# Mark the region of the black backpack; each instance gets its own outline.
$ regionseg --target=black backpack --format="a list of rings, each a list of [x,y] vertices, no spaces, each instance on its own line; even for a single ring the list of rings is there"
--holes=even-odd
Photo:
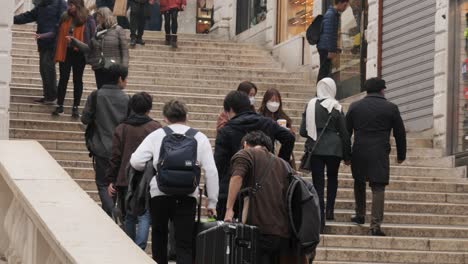
[[[149,192],[151,179],[155,176],[155,170],[153,166],[153,159],[147,162],[144,171],[142,172],[136,170],[129,164],[126,169],[126,174],[128,181],[128,186],[126,195],[125,200],[125,205],[124,207],[127,214],[134,216],[142,216],[149,207],[150,194]]]
[[[290,227],[292,238],[296,239],[296,243],[299,249],[302,254],[313,254],[320,241],[321,220],[319,200],[318,195],[313,185],[310,181],[304,179],[300,176],[295,174],[289,164],[286,164],[289,171],[289,186],[287,192],[286,199],[289,218]]]
[[[197,147],[198,143],[194,137],[199,132],[196,130],[191,128],[184,134],[178,134],[168,127],[164,127],[163,129],[166,135],[162,141],[159,158],[157,166],[157,172],[156,177],[159,190],[165,194],[174,195],[187,195],[193,193],[199,185],[201,172],[200,166],[198,165],[197,158]]]
[[[310,45],[317,45],[319,41],[321,32],[322,32],[323,18],[323,16],[322,15],[318,15],[309,26],[307,29],[306,34],[307,41],[308,41]]]

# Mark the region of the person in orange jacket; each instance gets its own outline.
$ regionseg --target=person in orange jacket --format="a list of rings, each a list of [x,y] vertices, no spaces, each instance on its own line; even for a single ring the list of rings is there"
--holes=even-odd
[[[184,11],[186,6],[186,0],[160,0],[160,13],[164,16],[165,24],[166,39],[165,44],[170,45],[174,48],[177,48],[177,38],[178,22],[177,20],[179,11]]]

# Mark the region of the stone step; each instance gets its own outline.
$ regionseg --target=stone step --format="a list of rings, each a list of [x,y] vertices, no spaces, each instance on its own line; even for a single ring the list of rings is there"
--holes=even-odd
[[[281,69],[280,65],[272,62],[250,61],[246,59],[233,61],[234,60],[222,60],[215,58],[194,59],[188,58],[176,58],[170,57],[164,58],[160,57],[156,59],[158,63],[168,63],[181,64],[203,66],[207,65],[211,66],[232,67],[243,67],[262,68],[266,68]],[[37,58],[37,51],[31,50],[21,50],[13,48],[11,51],[12,58],[20,57],[27,58]],[[155,59],[154,57],[138,56],[132,56],[132,62],[143,63],[143,64],[154,63]]]
[[[214,95],[222,95],[223,97],[229,92],[236,89],[240,82],[234,81],[203,80],[197,79],[191,79],[159,78],[149,76],[143,77],[133,76],[129,75],[128,80],[127,79],[130,90],[133,87],[139,91],[143,89],[148,92],[155,91],[170,92],[170,88],[175,92],[192,93],[196,94],[200,93]],[[284,100],[289,99],[299,99],[305,104],[312,97],[314,92],[308,85],[291,83],[274,83],[258,82],[256,84],[259,90],[259,98],[261,98],[266,90],[270,88],[275,88],[280,91]],[[39,72],[12,72],[12,84],[15,86],[29,86],[33,83],[37,87],[43,88],[37,80],[41,80]],[[83,77],[83,81],[88,88],[95,88],[95,77],[94,73],[86,73]],[[36,80],[34,82],[29,82],[24,79]]]
[[[382,225],[382,229],[389,237],[413,237],[436,238],[451,238],[464,239],[468,238],[468,227],[464,226],[442,225],[413,225],[391,224],[384,224]],[[367,235],[369,230],[369,225],[367,224],[360,226],[347,222],[346,223],[336,222],[328,222],[325,231],[327,234],[360,236]]]
[[[156,50],[136,49],[129,49],[129,56],[134,60],[139,60],[143,57],[148,57],[162,59],[169,59],[167,58],[180,59],[205,60],[209,58],[219,61],[224,60],[224,61],[241,62],[249,61],[259,63],[265,63],[276,64],[276,62],[269,54],[257,55],[227,54],[211,52],[206,54],[202,53],[197,53],[189,50],[185,51],[173,52]],[[15,45],[14,49],[12,51],[13,56],[37,56],[38,53],[37,50],[28,48],[23,49]]]
[[[449,225],[468,226],[468,216],[450,215],[422,214],[416,213],[387,212],[385,212],[384,220],[385,224],[399,224],[432,225]],[[338,222],[350,222],[351,217],[355,215],[355,210],[348,210],[340,209],[335,211],[335,220]],[[366,219],[366,223],[371,223],[371,213],[369,208],[367,212]],[[327,223],[332,223],[335,221],[327,221]],[[392,201],[389,198],[388,201]]]
[[[223,106],[224,96],[203,95],[197,96],[190,94],[172,93],[174,94],[164,93],[150,93],[153,97],[153,101],[158,102],[165,103],[171,100],[179,100],[188,105],[204,105],[215,106],[215,113],[220,113]],[[16,103],[33,103],[37,99],[41,98],[42,96],[41,90],[37,89],[30,89],[29,94],[18,93],[20,92],[12,88],[11,93],[11,102]],[[289,114],[291,108],[297,112],[303,111],[302,107],[306,104],[296,100],[286,99],[283,102],[283,109]],[[71,97],[73,97],[73,88],[69,86],[68,96],[65,98],[64,105],[68,106],[73,105],[73,101]],[[85,89],[81,101],[81,105],[84,106],[86,102],[87,96],[91,93],[91,89]],[[91,87],[88,84],[87,87]],[[133,95],[130,92],[129,95]]]
[[[179,49],[188,49],[192,47],[219,48],[249,49],[252,50],[261,50],[261,48],[255,44],[249,43],[240,43],[224,41],[216,40],[207,40],[201,41],[196,38],[192,38],[191,36],[187,36],[178,40]],[[34,39],[34,32],[30,32],[12,30],[13,42],[18,38],[22,38],[26,39],[28,38],[32,40]],[[152,45],[164,45],[165,41],[164,36],[158,36],[156,37],[148,36],[144,38],[146,43]]]
[[[152,63],[136,63],[132,60],[129,65],[130,71],[135,70],[151,72],[163,72],[172,73],[181,72],[189,74],[195,73],[198,74],[222,74],[243,75],[245,79],[252,77],[273,77],[284,78],[290,77],[301,78],[302,74],[300,73],[288,73],[282,70],[270,67],[264,68],[231,67],[210,66],[196,67],[191,65],[168,63],[161,63],[157,60]],[[13,57],[13,64],[27,64],[37,66],[39,65],[39,61],[38,57]]]
[[[417,176],[424,177],[443,176],[447,176],[463,178],[466,174],[466,169],[462,167],[460,168],[437,168],[421,167],[417,167],[405,166],[404,164],[401,166],[390,166],[390,171],[391,169],[392,174],[396,175]],[[351,166],[340,166],[340,173],[351,173]]]
[[[367,249],[373,249],[404,250],[431,251],[462,252],[466,252],[466,248],[468,248],[468,239],[450,239],[428,238],[415,238],[393,237],[381,237],[359,236],[353,236],[331,235],[326,234],[321,236],[321,242],[319,247],[325,248],[330,247],[360,248]]]
[[[456,263],[464,263],[468,257],[467,253],[440,252],[436,251],[429,252],[427,251],[399,250],[395,250],[365,249],[346,248],[336,247],[337,248],[330,247],[325,248],[319,248],[315,259],[318,261],[324,260],[329,261],[347,261],[345,263],[355,263],[349,261],[357,261],[372,263],[423,263],[427,264],[432,263],[443,263],[447,264]]]
[[[394,180],[387,186],[387,190],[392,191],[423,192],[452,193],[466,193],[468,189],[468,182],[459,183],[447,182],[428,182],[400,181]],[[422,203],[412,204],[399,203],[392,205],[387,204],[387,206],[394,211],[403,212],[421,212],[436,213],[440,211],[451,214],[461,214],[468,215],[468,206],[464,206],[453,204],[454,208],[442,208],[447,204],[438,204]],[[67,170],[71,176],[77,179],[82,179],[85,181],[94,177],[94,171],[90,168],[67,168]],[[350,200],[337,200],[337,208],[346,209],[354,209],[354,201]],[[352,189],[354,185],[354,180],[349,178],[339,178],[339,187]],[[459,212],[456,210],[463,210]]]
[[[59,117],[55,117],[46,113],[31,113],[25,114],[21,112],[18,113],[12,112],[10,123],[11,128],[22,129],[54,130],[58,132],[62,131],[77,132],[84,132],[85,126],[80,121],[74,119],[66,112]],[[189,119],[188,125],[194,127],[202,132],[213,141],[216,137],[216,121],[194,120]],[[408,147],[420,147],[426,143],[422,140],[417,138],[414,139],[408,138]],[[304,149],[304,140],[298,135],[295,136],[299,139],[296,143],[296,150]],[[34,119],[24,119],[20,117],[28,117]],[[440,170],[448,173],[449,171],[442,169]],[[462,168],[457,173],[463,173]]]
[[[229,71],[223,74],[201,73],[194,72],[190,73],[186,72],[173,72],[162,69],[150,72],[153,78],[192,79],[216,81],[230,81],[239,83],[247,79],[255,84],[263,82],[270,83],[281,83],[287,84],[291,83],[298,84],[304,83],[304,79],[286,76],[282,77],[277,75],[278,73],[265,74],[265,76],[259,77],[258,76],[250,77],[246,76],[247,74],[242,75],[238,73],[232,74]],[[39,65],[13,64],[12,67],[12,72],[22,72],[39,73]],[[140,71],[136,65],[130,72],[130,76],[134,77],[137,76],[148,76],[148,71]],[[90,67],[86,67],[85,73],[94,74]],[[57,73],[58,71],[58,65],[57,68]]]
[[[250,49],[230,47],[229,48],[223,47],[219,48],[209,47],[185,47],[175,50],[171,47],[161,44],[147,44],[144,46],[140,46],[130,50],[137,51],[153,51],[173,53],[180,53],[189,52],[203,54],[209,54],[211,53],[229,55],[243,55],[247,56],[251,55],[258,56],[264,56],[268,55],[271,56],[271,52],[266,50],[256,49]],[[14,39],[15,47],[21,49],[37,49],[37,45],[35,42],[31,42],[30,38],[15,37]]]

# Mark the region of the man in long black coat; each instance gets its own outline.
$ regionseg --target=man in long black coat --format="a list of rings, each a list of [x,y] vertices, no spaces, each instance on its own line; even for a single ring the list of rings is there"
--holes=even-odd
[[[389,183],[389,179],[390,165],[389,156],[391,148],[390,141],[390,136],[393,129],[393,135],[396,141],[398,163],[401,164],[406,158],[406,134],[404,125],[398,108],[395,104],[388,102],[384,96],[385,81],[378,78],[371,78],[365,82],[365,87],[367,91],[367,96],[363,99],[352,104],[347,114],[347,128],[351,136],[354,132],[354,142],[352,152],[352,172],[354,180],[354,188],[356,207],[356,215],[351,220],[358,224],[364,224],[366,211],[366,182],[368,182],[372,190],[372,217],[369,234],[376,236],[385,236],[380,227],[383,220],[384,212],[384,196],[385,188]]]

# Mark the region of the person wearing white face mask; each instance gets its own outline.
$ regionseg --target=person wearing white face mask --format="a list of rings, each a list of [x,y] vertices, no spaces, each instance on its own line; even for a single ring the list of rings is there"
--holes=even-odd
[[[294,133],[292,130],[292,121],[290,117],[285,113],[282,107],[283,106],[282,102],[281,95],[277,89],[271,88],[266,91],[262,101],[261,107],[259,108],[258,113],[266,117],[269,117],[276,121],[282,120],[286,120],[286,125],[284,125]],[[280,124],[283,125],[285,124]]]
[[[258,91],[256,85],[249,81],[244,81],[239,84],[237,91],[240,91],[246,93],[249,97],[249,98],[251,105],[251,111],[253,112],[257,111],[255,109],[255,97]],[[223,127],[229,120],[229,116],[227,112],[223,111],[219,114],[219,115],[217,119],[217,131]]]
[[[314,186],[319,196],[322,223],[322,233],[325,227],[325,206],[324,202],[325,170],[325,166],[327,173],[327,191],[326,220],[334,220],[334,207],[338,185],[338,173],[341,160],[344,160],[348,166],[351,158],[351,146],[349,134],[346,125],[345,118],[342,111],[342,107],[335,98],[336,94],[336,85],[333,79],[329,78],[323,78],[317,85],[317,97],[313,98],[308,104],[304,112],[300,128],[300,135],[307,139],[305,146],[305,156],[300,164],[302,168],[311,171]]]

